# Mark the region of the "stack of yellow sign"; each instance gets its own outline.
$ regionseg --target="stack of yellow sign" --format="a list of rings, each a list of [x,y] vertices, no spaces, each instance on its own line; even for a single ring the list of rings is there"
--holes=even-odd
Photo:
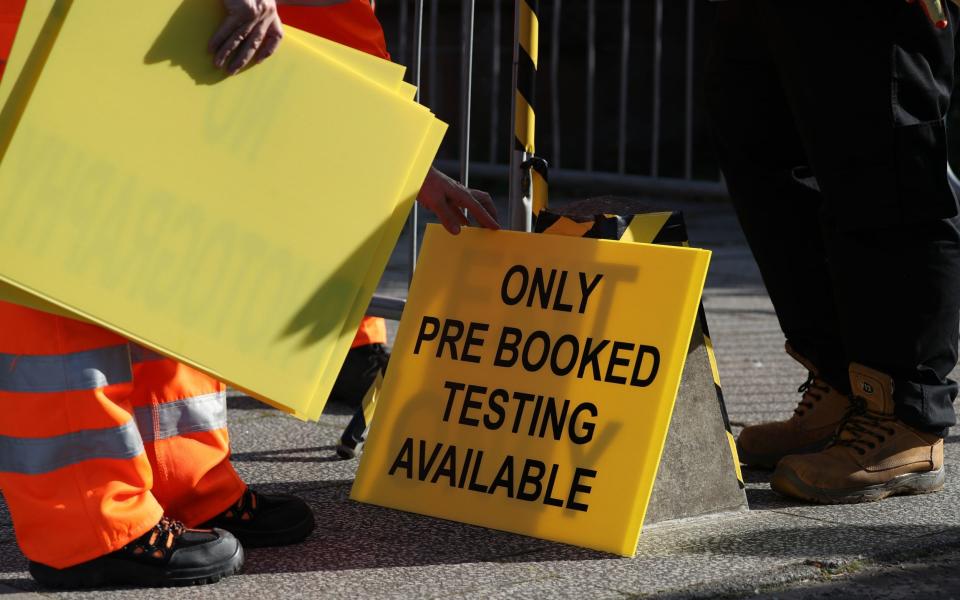
[[[214,69],[205,44],[222,17],[221,3],[209,0],[96,1],[30,0],[0,90],[0,263],[0,297],[85,318],[203,370],[303,418],[317,419],[446,126],[412,100],[413,88],[402,82],[403,68],[291,29],[275,57],[230,79]]]

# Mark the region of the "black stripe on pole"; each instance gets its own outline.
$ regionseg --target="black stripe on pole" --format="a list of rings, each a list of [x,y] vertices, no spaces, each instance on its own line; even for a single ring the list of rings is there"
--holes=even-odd
[[[537,71],[530,56],[525,52],[521,52],[519,57],[518,66],[518,74],[517,87],[519,92],[524,98],[531,109],[536,110],[535,85],[536,81]]]

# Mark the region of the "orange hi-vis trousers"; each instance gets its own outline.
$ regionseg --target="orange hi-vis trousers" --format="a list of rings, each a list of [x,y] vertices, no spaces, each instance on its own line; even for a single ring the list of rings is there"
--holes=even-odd
[[[152,528],[164,514],[194,526],[217,515],[239,499],[246,487],[229,462],[229,443],[226,422],[225,385],[207,375],[151,352],[97,326],[0,301],[0,488],[9,506],[19,545],[28,559],[62,569],[115,551]]]

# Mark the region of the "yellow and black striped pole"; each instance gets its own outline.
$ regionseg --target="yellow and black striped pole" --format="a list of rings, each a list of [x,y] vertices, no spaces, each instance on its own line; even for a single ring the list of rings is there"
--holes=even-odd
[[[528,231],[532,230],[532,216],[547,206],[547,162],[536,156],[535,136],[536,126],[536,82],[539,54],[539,0],[515,0],[515,36],[513,70],[514,106],[512,118],[514,137],[511,148],[510,174],[509,223],[510,229]]]

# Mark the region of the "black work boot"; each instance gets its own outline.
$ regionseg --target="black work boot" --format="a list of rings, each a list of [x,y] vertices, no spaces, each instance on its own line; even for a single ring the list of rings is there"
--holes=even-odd
[[[236,503],[224,512],[203,524],[202,527],[216,527],[228,531],[238,538],[245,547],[263,547],[291,545],[304,540],[313,530],[315,525],[313,513],[304,501],[294,496],[283,494],[270,495],[255,492],[248,488]]]
[[[186,529],[182,523],[164,517],[157,525],[122,548],[109,554],[68,568],[57,569],[31,560],[28,570],[38,583],[49,588],[68,589],[128,585],[151,587],[213,583],[240,570],[244,560],[243,550],[237,539],[227,531]]]

